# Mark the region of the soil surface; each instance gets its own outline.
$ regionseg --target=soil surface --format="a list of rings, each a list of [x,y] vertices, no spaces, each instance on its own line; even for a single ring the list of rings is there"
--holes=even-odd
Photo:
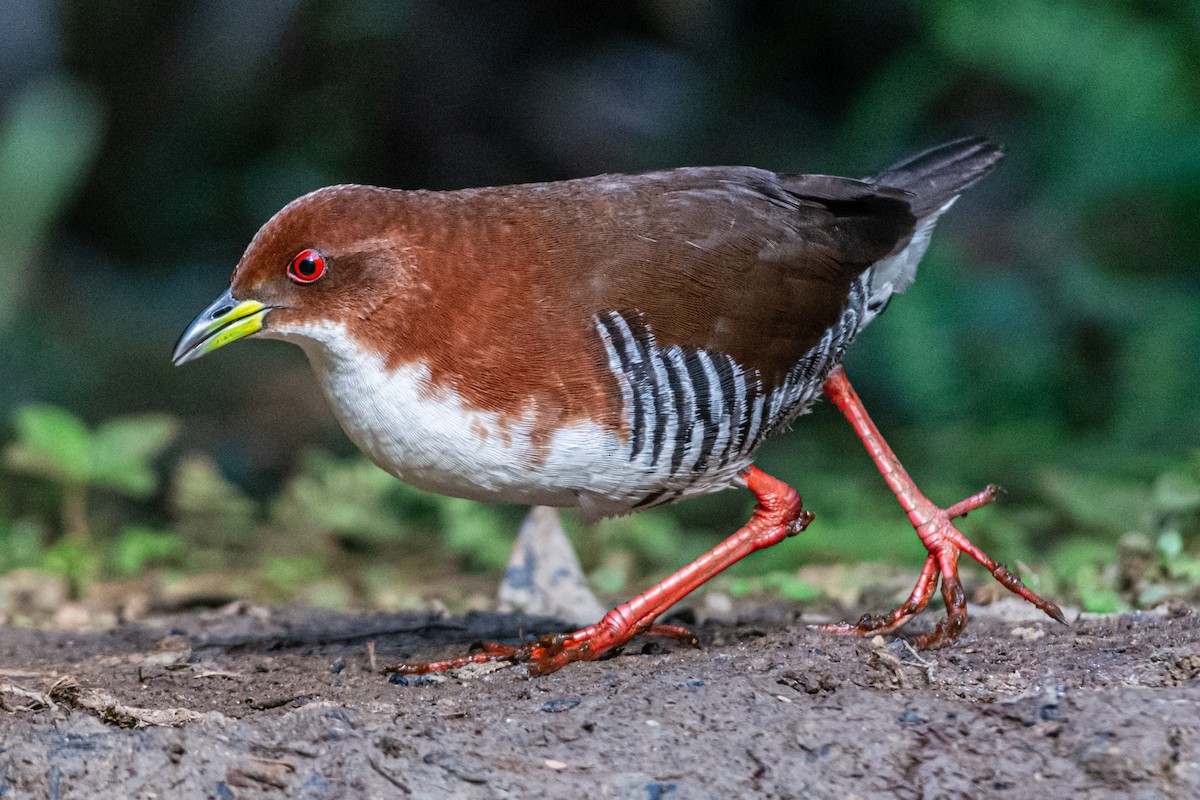
[[[97,634],[0,628],[0,797],[115,797],[482,798],[537,797],[687,798],[1200,797],[1200,615],[1189,609],[1052,623],[1013,600],[973,609],[966,635],[951,649],[917,654],[896,638],[868,640],[836,637],[809,629],[796,607],[757,608],[735,623],[706,622],[696,628],[702,647],[640,639],[617,656],[530,680],[518,668],[394,682],[371,670],[370,642],[378,665],[400,658],[454,655],[480,639],[508,640],[557,629],[552,623],[496,613],[447,618],[421,614],[342,615],[310,609],[237,606],[223,610],[158,616]]]

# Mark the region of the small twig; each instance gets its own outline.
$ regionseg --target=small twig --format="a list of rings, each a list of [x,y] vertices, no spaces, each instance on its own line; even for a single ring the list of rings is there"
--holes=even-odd
[[[27,669],[12,669],[0,668],[0,677],[14,678],[19,679],[28,679],[47,678],[52,677],[52,673],[37,673],[31,672]]]
[[[878,667],[882,666],[891,671],[894,680],[898,688],[907,688],[908,683],[904,671],[907,667],[913,669],[923,674],[927,685],[933,685],[933,672],[937,662],[924,659],[914,647],[906,640],[900,640],[901,644],[912,660],[903,659],[888,650],[881,637],[877,637],[878,641],[872,643],[871,664]]]
[[[0,709],[11,712],[16,711],[35,711],[41,708],[56,709],[56,704],[48,695],[32,690],[28,690],[14,684],[0,684]],[[4,694],[11,694],[31,700],[32,704],[21,707],[10,707],[3,699]]]
[[[47,692],[49,698],[70,707],[88,711],[96,715],[103,722],[125,728],[144,726],[174,726],[202,718],[203,714],[188,708],[172,708],[154,709],[125,705],[112,695],[102,690],[82,687],[72,676],[66,675],[54,682]]]
[[[411,795],[412,791],[406,784],[383,769],[372,757],[368,756],[367,759],[370,766],[382,777],[406,795]]]
[[[262,711],[269,710],[280,707],[309,696],[305,694],[298,694],[267,700],[257,701],[253,698],[247,698],[246,705],[255,710]]]
[[[246,678],[243,674],[234,672],[219,670],[209,670],[205,671],[199,672],[192,677],[199,678],[208,678],[213,677],[232,678],[242,679]]]
[[[375,640],[369,640],[366,644],[369,663],[369,669],[372,674],[377,673],[377,661],[375,649]]]

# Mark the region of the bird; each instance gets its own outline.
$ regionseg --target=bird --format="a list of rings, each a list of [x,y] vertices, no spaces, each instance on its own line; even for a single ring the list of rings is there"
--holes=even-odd
[[[174,364],[185,364],[244,337],[291,341],[304,351],[336,419],[365,456],[401,481],[432,492],[474,500],[576,508],[585,521],[632,513],[735,487],[748,489],[757,501],[748,523],[715,548],[588,627],[516,645],[490,643],[461,657],[390,665],[392,672],[429,672],[489,661],[520,663],[535,675],[610,653],[641,633],[669,636],[696,643],[687,629],[654,621],[691,591],[739,559],[804,531],[814,518],[796,490],[753,465],[760,446],[826,395],[851,424],[929,552],[915,587],[906,602],[888,613],[820,627],[834,634],[870,635],[895,631],[927,606],[939,584],[947,615],[914,641],[921,647],[946,647],[963,633],[968,614],[957,566],[960,551],[984,566],[1001,584],[1062,623],[1063,613],[972,543],[953,521],[997,498],[996,485],[943,509],[922,494],[868,415],[842,364],[846,347],[913,280],[938,218],[999,161],[1003,150],[984,137],[971,137],[939,145],[866,178],[779,173],[752,167],[696,167],[454,191],[401,190],[351,183],[320,188],[289,203],[264,224],[244,251],[227,289],[187,327],[174,349]]]

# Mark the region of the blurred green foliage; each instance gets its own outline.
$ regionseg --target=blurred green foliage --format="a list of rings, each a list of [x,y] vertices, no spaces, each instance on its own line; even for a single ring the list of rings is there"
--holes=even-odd
[[[175,439],[178,422],[163,415],[138,415],[114,419],[103,424],[94,431],[89,431],[81,420],[63,409],[44,405],[20,407],[16,416],[17,440],[5,449],[6,464],[13,470],[48,478],[60,484],[78,484],[112,489],[136,498],[144,498],[154,493],[159,482],[150,462]]]
[[[6,466],[13,473],[33,476],[63,497],[107,489],[140,501],[136,507],[91,519],[88,502],[64,511],[54,501],[54,491],[25,506],[16,518],[0,517],[0,571],[33,568],[68,578],[72,593],[82,597],[97,580],[133,578],[150,569],[174,574],[248,571],[257,575],[252,591],[267,599],[297,598],[330,606],[396,604],[398,576],[412,559],[427,571],[432,564],[497,572],[506,563],[519,511],[430,495],[405,486],[359,456],[342,458],[316,451],[307,453],[278,496],[260,504],[225,479],[206,456],[182,456],[176,462],[163,526],[153,527],[129,521],[153,515],[158,472],[173,469],[153,462],[175,435],[176,421],[160,416],[115,419],[90,431],[69,413],[55,407],[29,406],[18,410],[18,440],[5,446]],[[1200,596],[1200,448],[1159,475],[1152,483],[1059,469],[1040,474],[1036,496],[985,519],[971,534],[986,547],[1003,547],[1016,562],[1045,561],[1050,573],[1025,575],[1037,588],[1077,600],[1088,611],[1114,611]],[[755,555],[735,567],[720,583],[731,595],[772,593],[791,601],[860,591],[861,579],[844,573],[809,573],[808,568],[850,556],[873,561],[910,558],[913,573],[922,551],[893,501],[827,477],[814,488],[828,496],[833,510],[821,536],[806,533],[772,550],[770,559]],[[719,541],[717,533],[686,532],[675,515],[648,512],[571,530],[580,555],[598,590],[618,594],[673,570]],[[1040,525],[1063,532],[1049,548],[1033,546],[1028,532]],[[852,541],[838,547],[842,534]]]
[[[123,529],[115,540],[111,559],[113,576],[126,577],[136,575],[150,568],[166,566],[179,566],[187,549],[187,541],[170,531],[164,531],[138,526]]]
[[[157,491],[158,479],[151,462],[175,439],[178,423],[165,415],[140,415],[115,418],[90,432],[83,422],[66,410],[49,405],[33,405],[20,408],[16,415],[17,440],[4,449],[4,463],[12,471],[49,479],[62,493],[61,523],[66,536],[82,540],[88,538],[87,499],[93,489],[108,489],[133,498],[144,499]]]
[[[247,343],[178,371],[166,363],[173,337],[220,289],[253,231],[286,200],[325,183],[350,181],[439,189],[699,163],[751,163],[775,169],[863,174],[952,135],[985,133],[1006,145],[1007,159],[944,218],[916,283],[849,350],[847,368],[887,437],[931,498],[948,504],[993,481],[1009,490],[996,507],[972,515],[965,528],[985,549],[1094,609],[1113,609],[1185,595],[1195,583],[1200,405],[1200,24],[1194,4],[1148,0],[926,0],[881,4],[634,1],[582,11],[570,5],[338,2],[105,4],[30,0],[7,10],[0,32],[0,309],[0,571],[34,566],[72,576],[78,590],[103,576],[257,569],[279,597],[308,582],[326,603],[359,593],[399,603],[403,563],[427,574],[453,568],[498,571],[521,513],[419,494],[364,463],[337,429],[296,349]],[[923,552],[864,452],[836,413],[822,406],[764,449],[759,465],[796,485],[818,518],[808,532],[734,569],[729,587],[805,595],[802,566],[882,560],[916,571]],[[585,563],[606,591],[625,591],[703,551],[743,522],[750,499],[730,493],[573,532]]]
[[[36,248],[44,242],[57,215],[88,173],[99,145],[102,111],[99,101],[92,93],[71,79],[59,77],[32,81],[10,98],[0,123],[0,247],[5,256],[0,259],[0,278],[6,290],[0,293],[0,332],[24,293]]]

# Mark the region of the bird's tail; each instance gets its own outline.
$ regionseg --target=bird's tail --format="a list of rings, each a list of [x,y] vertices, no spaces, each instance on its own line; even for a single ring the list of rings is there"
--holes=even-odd
[[[914,215],[920,219],[936,214],[959,194],[982,178],[1003,155],[1002,149],[984,137],[969,137],[946,143],[895,164],[877,175],[866,180],[872,184],[902,189],[913,195],[912,208]]]
[[[951,205],[961,192],[970,187],[987,173],[1003,154],[999,147],[982,136],[957,140],[933,148],[901,162],[866,180],[870,184],[901,189],[911,194],[910,206],[918,224],[910,239],[888,257],[874,264],[869,271],[868,314],[864,323],[883,310],[894,293],[904,291],[915,279],[917,267],[929,244],[933,229],[940,215]]]

